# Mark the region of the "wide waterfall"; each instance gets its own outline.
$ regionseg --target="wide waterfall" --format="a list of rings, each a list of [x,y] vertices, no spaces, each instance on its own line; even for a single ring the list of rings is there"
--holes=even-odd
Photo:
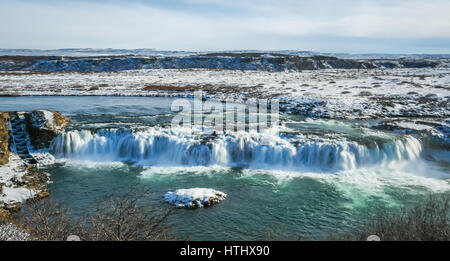
[[[235,133],[227,135],[209,136],[204,137],[183,132],[156,128],[150,128],[145,131],[134,131],[120,129],[100,130],[93,134],[90,130],[72,131],[61,134],[53,143],[50,151],[58,158],[67,158],[81,160],[110,161],[124,161],[146,166],[157,165],[169,165],[206,166],[210,165],[231,166],[241,166],[253,168],[272,169],[296,169],[315,168],[337,170],[344,170],[379,164],[388,164],[395,161],[415,160],[419,158],[422,151],[422,145],[416,138],[407,135],[401,138],[394,138],[383,143],[374,143],[369,146],[346,140],[298,140],[294,142],[290,139],[285,137],[266,135],[257,135],[245,133]]]

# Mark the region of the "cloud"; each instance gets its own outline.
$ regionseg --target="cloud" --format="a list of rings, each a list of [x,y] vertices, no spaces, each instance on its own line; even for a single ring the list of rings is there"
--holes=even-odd
[[[398,47],[389,49],[389,41],[406,44],[404,50],[430,52],[450,50],[435,42],[441,40],[450,43],[450,21],[447,17],[450,10],[450,2],[441,0],[423,1],[414,0],[410,1],[362,1],[350,0],[336,1],[326,0],[322,1],[266,0],[255,1],[249,0],[232,1],[220,0],[190,0],[146,1],[121,2],[117,1],[74,1],[63,3],[52,1],[0,1],[0,48],[63,48],[67,47],[130,48],[140,48],[144,47],[162,49],[197,50],[244,49],[317,49],[317,45],[324,51],[352,51],[345,48],[345,42],[353,46],[358,42],[363,42],[367,52],[376,51],[398,52],[402,49]],[[329,44],[323,43],[324,39],[332,40]],[[339,45],[333,43],[333,39],[338,39]]]

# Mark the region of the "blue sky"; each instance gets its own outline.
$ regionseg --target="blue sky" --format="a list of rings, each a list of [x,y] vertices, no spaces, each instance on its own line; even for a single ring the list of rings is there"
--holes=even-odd
[[[135,0],[127,1],[111,0],[57,1],[51,0],[19,1],[0,0],[0,48],[35,48],[44,49],[89,47],[94,48],[153,48],[163,50],[186,50],[199,51],[256,49],[273,50],[306,50],[328,52],[369,53],[450,53],[450,0],[433,0],[427,1],[405,0],[343,0],[339,1],[323,0],[237,0]]]

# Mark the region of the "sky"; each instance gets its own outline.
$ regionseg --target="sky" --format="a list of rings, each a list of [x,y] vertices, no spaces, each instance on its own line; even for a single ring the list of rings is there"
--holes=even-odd
[[[152,48],[160,50],[209,51],[228,50],[297,50],[346,53],[450,53],[450,1],[446,0],[357,0],[237,0],[97,0],[67,1],[45,0],[0,0],[0,48],[56,49],[61,48]]]

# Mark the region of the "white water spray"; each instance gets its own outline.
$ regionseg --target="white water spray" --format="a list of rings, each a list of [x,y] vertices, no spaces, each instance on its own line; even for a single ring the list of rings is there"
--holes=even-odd
[[[71,131],[60,135],[52,144],[51,151],[57,158],[67,158],[81,160],[110,161],[127,161],[146,166],[207,166],[211,165],[228,166],[241,166],[262,169],[312,169],[317,168],[335,170],[355,169],[359,167],[380,164],[388,164],[392,162],[414,160],[419,158],[422,151],[422,144],[414,137],[406,136],[379,144],[375,143],[371,146],[362,145],[352,141],[340,140],[324,140],[318,141],[302,140],[294,142],[287,138],[265,134],[234,133],[229,135],[208,136],[204,137],[192,135],[187,132],[155,128],[150,128],[146,131],[134,132],[127,130],[101,130],[94,134],[87,130],[79,131]]]

